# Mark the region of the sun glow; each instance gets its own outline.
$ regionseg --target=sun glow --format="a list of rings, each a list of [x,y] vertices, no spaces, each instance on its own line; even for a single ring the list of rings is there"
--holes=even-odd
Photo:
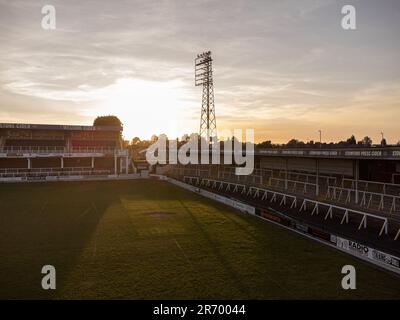
[[[151,135],[164,133],[173,138],[178,137],[191,127],[187,123],[185,114],[188,107],[192,103],[185,87],[181,81],[158,82],[125,78],[118,80],[113,84],[97,92],[98,97],[101,102],[96,111],[96,115],[100,111],[104,114],[112,114],[117,116],[124,122],[124,135],[127,140],[137,136],[148,139]],[[181,125],[185,123],[188,128]]]

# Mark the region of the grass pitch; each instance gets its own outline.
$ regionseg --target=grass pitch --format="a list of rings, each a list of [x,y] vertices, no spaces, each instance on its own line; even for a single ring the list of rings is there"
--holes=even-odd
[[[0,185],[0,298],[38,298],[59,299],[68,298],[187,299],[267,299],[340,298],[346,299],[369,298],[400,298],[400,279],[372,267],[349,256],[258,219],[241,213],[161,181],[136,180],[131,181],[7,184]],[[55,265],[57,273],[57,290],[41,290],[41,267],[48,264]],[[357,272],[357,289],[345,291],[341,287],[341,267],[346,264],[355,265]]]

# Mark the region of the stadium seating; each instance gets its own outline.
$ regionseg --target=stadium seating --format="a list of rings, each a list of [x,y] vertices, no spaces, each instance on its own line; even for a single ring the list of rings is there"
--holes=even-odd
[[[123,150],[120,139],[121,135],[121,128],[111,127],[74,126],[54,125],[5,124],[0,124],[0,178],[20,177],[25,178],[34,177],[84,175],[106,175],[118,173],[127,170],[127,150]]]

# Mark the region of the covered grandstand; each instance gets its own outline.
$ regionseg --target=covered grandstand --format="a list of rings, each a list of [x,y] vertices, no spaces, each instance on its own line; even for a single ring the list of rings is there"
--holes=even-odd
[[[129,173],[130,162],[128,151],[123,148],[121,137],[122,127],[110,126],[91,126],[57,125],[23,124],[0,123],[0,181],[11,181],[52,180],[66,177],[107,176]]]

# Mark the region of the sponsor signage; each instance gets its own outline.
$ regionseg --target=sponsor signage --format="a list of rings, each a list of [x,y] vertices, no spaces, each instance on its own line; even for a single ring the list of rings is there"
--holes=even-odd
[[[366,256],[368,256],[369,251],[368,247],[362,244],[349,240],[339,237],[337,237],[337,247],[341,248],[348,251],[351,251],[357,255]]]
[[[267,219],[275,222],[280,223],[282,222],[282,219],[278,216],[274,215],[270,213],[265,210],[261,210],[261,216]]]
[[[280,213],[275,210],[271,208],[267,209],[269,210],[264,209],[260,209],[260,216],[271,221],[287,226],[293,227],[294,222],[289,218]]]
[[[8,177],[6,178],[0,178],[0,182],[16,182],[24,180],[21,178],[23,177]]]
[[[19,129],[42,130],[57,130],[80,131],[122,131],[122,127],[94,126],[90,126],[68,125],[53,125],[31,124],[26,124],[6,123],[0,123],[0,129]]]
[[[260,149],[256,150],[256,154],[261,155],[281,156],[308,157],[335,158],[347,158],[352,159],[357,158],[366,159],[364,158],[379,159],[400,159],[400,149],[388,148],[361,148],[359,149],[344,149],[322,150],[298,150],[276,149]]]
[[[303,224],[297,223],[296,222],[295,227],[296,229],[302,232],[307,233],[308,233],[308,226]]]
[[[66,177],[60,176],[48,176],[44,178],[48,181],[62,181],[77,180],[84,179],[85,177],[81,175],[72,175],[70,176],[64,176]],[[97,177],[102,177],[100,176],[95,176]],[[92,177],[93,179],[94,177],[94,176]],[[105,175],[104,177],[106,177]]]
[[[385,264],[398,268],[400,268],[400,259],[391,255],[390,255],[374,249],[372,249],[371,252],[371,257],[372,259],[381,263]]]
[[[253,214],[255,214],[255,208],[253,207],[237,201],[221,196],[205,190],[199,189],[199,193],[204,196],[208,198],[213,199],[219,202],[223,203],[227,205],[235,208],[241,211]]]
[[[350,240],[348,241],[349,249],[349,250],[353,251],[360,255],[367,256],[368,256],[370,248],[366,246],[356,242]]]
[[[332,242],[331,239],[331,234],[328,233],[318,229],[314,228],[309,228],[309,233],[314,236],[320,239],[324,240],[328,242]],[[335,242],[336,244],[336,241]]]
[[[374,261],[384,267],[389,266],[400,270],[400,258],[391,255],[375,249],[354,241],[346,239],[340,237],[336,237],[337,241],[336,243],[338,247],[344,250],[349,251],[353,254],[357,256],[361,256]]]
[[[25,178],[29,181],[45,181],[46,179],[46,177],[44,176],[40,176],[36,177],[27,177]]]

